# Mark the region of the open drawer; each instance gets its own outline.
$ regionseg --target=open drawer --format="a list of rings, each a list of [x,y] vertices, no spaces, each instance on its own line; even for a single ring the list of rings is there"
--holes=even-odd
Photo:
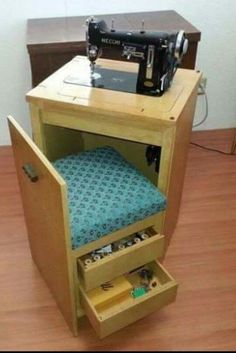
[[[94,290],[86,293],[81,285],[80,290],[81,304],[92,325],[100,338],[102,338],[138,320],[156,310],[161,308],[175,300],[178,284],[159,262],[154,261],[146,265],[142,268],[150,270],[153,273],[152,284],[146,293],[135,297],[131,294],[133,291],[128,292],[125,290],[123,294],[124,295],[114,296],[114,300],[107,301],[104,305],[95,306],[94,296],[90,295]],[[135,271],[133,271],[124,275],[124,281],[129,283],[131,288],[137,288],[140,284],[140,268]]]
[[[95,288],[101,284],[114,278],[128,271],[130,271],[136,268],[163,256],[164,252],[164,236],[156,233],[154,229],[150,227],[142,233],[139,238],[134,234],[127,238],[122,240],[117,244],[109,244],[118,248],[106,256],[95,261],[92,261],[92,253],[84,255],[78,259],[78,273],[79,279],[86,291]],[[132,245],[118,249],[120,245],[124,244],[125,240]]]

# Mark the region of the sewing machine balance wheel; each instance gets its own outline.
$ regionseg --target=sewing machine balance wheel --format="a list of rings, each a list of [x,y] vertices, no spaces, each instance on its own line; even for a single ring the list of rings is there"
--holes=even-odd
[[[188,49],[188,40],[185,36],[185,32],[182,30],[180,31],[179,31],[176,39],[175,52],[175,57],[178,59],[182,59],[182,56],[185,55]]]

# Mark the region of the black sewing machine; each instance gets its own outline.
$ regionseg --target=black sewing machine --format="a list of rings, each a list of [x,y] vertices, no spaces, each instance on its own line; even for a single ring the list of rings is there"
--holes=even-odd
[[[100,87],[135,92],[142,94],[155,95],[161,96],[170,86],[177,68],[181,62],[183,56],[186,52],[188,47],[188,41],[183,30],[172,33],[145,31],[143,27],[140,31],[115,30],[113,24],[110,30],[103,20],[99,20],[91,16],[87,21],[88,28],[86,33],[87,47],[87,55],[91,65],[91,86]],[[128,60],[132,58],[135,61],[139,63],[139,69],[136,75],[127,72],[105,73],[96,68],[95,62],[102,54],[103,49],[111,48],[117,51],[120,55]]]

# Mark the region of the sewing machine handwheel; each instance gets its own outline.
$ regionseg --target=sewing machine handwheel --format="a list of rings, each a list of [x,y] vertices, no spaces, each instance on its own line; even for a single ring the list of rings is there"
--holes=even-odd
[[[176,39],[175,48],[175,56],[177,59],[181,59],[183,55],[185,55],[188,49],[188,40],[185,36],[185,32],[182,30],[180,31],[179,31]]]

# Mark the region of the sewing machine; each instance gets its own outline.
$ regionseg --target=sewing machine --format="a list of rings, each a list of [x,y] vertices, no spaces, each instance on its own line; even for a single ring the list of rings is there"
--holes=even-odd
[[[110,30],[104,21],[91,17],[86,20],[88,26],[86,34],[87,46],[87,55],[90,62],[91,70],[91,82],[86,84],[96,87],[100,87],[114,89],[143,94],[161,96],[170,86],[176,71],[181,61],[183,56],[187,51],[188,45],[188,41],[183,30],[168,33],[164,32],[145,31],[143,22],[141,31],[114,30],[114,21]],[[110,78],[104,77],[105,73],[100,71],[96,66],[96,61],[102,54],[103,49],[111,48],[118,51],[120,55],[128,60],[131,59],[139,64],[138,74],[134,76],[130,73],[126,73],[118,72],[110,74]]]

